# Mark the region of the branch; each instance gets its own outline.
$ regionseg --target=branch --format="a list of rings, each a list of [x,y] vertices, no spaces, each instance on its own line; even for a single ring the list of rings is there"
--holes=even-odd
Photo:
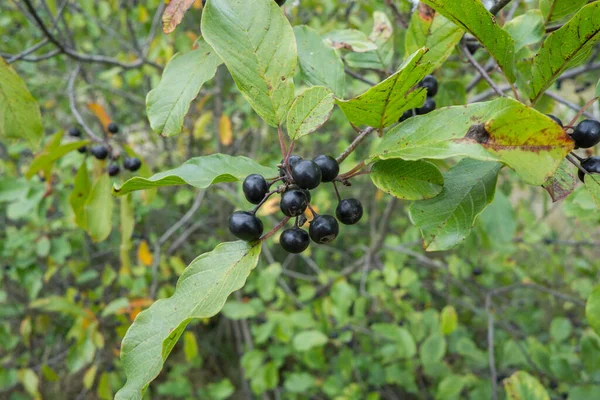
[[[578,112],[582,109],[580,106],[567,100],[556,94],[552,92],[546,91],[544,94],[551,98],[568,107]],[[595,116],[593,114],[584,111],[582,114],[587,117],[590,118],[595,119]]]
[[[346,74],[354,78],[355,79],[367,84],[371,86],[374,86],[377,85],[373,82],[365,78],[361,75],[353,71],[346,67],[345,66],[344,70]]]
[[[83,128],[87,135],[94,141],[99,143],[103,143],[105,141],[103,139],[96,135],[86,123],[77,109],[75,92],[74,87],[74,83],[79,74],[81,69],[79,64],[72,73],[68,81],[68,94],[70,106],[71,111],[79,125]]]
[[[495,15],[499,12],[512,1],[510,0],[500,0],[490,8],[489,12],[494,15]]]
[[[461,49],[463,53],[466,57],[470,64],[474,66],[475,68],[491,87],[499,96],[504,97],[504,93],[501,88],[499,88],[496,84],[491,78],[482,66],[476,61],[467,48],[465,43],[463,41],[461,44]]]
[[[370,133],[374,131],[374,127],[368,127],[363,130],[360,133],[344,152],[338,156],[336,160],[338,163],[342,163],[356,148]]]

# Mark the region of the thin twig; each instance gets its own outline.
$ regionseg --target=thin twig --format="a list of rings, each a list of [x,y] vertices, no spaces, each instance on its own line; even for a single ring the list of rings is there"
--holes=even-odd
[[[489,12],[494,15],[498,14],[501,10],[511,2],[511,0],[500,0],[490,8]]]
[[[499,96],[504,97],[504,93],[496,84],[481,65],[476,61],[467,48],[465,42],[461,43],[461,48],[464,54],[471,65],[480,73],[483,78]]]
[[[568,107],[578,112],[579,113],[582,109],[580,106],[567,100],[555,93],[548,91],[547,90],[544,94],[551,98]],[[589,118],[595,118],[594,115],[584,111],[583,110],[582,114],[578,114],[577,118],[583,114],[584,115]]]
[[[346,67],[345,68],[345,73],[353,78],[371,86],[375,86],[376,84],[359,74],[353,71]]]
[[[268,232],[261,237],[260,239],[261,241],[265,241],[271,237],[272,236],[286,224],[290,219],[291,218],[286,216],[285,218],[276,225]]]
[[[91,129],[85,122],[82,117],[77,108],[76,101],[74,86],[74,83],[80,72],[80,67],[79,64],[71,74],[68,81],[68,94],[70,106],[71,111],[78,123],[84,130],[89,137],[94,141],[100,143],[104,142],[104,140],[95,134]]]
[[[343,153],[339,155],[336,159],[337,163],[342,163],[357,147],[368,135],[374,131],[374,127],[367,127],[359,133],[359,134]]]
[[[594,97],[589,101],[582,107],[574,118],[570,121],[569,126],[574,126],[578,119],[584,114],[586,110],[594,104],[599,98],[600,97]]]

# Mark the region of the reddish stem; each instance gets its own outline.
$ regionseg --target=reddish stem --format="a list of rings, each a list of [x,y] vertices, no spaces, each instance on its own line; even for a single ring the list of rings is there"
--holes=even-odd
[[[597,100],[599,99],[599,97],[595,97],[589,101],[583,106],[574,118],[569,124],[568,126],[571,127],[575,126],[575,125],[577,121],[586,110],[588,108]]]
[[[268,239],[272,236],[284,226],[290,219],[290,217],[286,217],[275,226],[267,233],[260,238],[261,241],[264,241]]]

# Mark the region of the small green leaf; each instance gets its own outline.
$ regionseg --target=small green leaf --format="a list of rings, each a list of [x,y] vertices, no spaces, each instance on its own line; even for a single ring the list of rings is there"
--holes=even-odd
[[[589,1],[587,0],[540,0],[539,6],[544,18],[548,22],[553,22],[561,19],[564,17],[577,11],[584,5]]]
[[[515,52],[516,52],[529,45],[537,43],[543,39],[545,32],[544,18],[539,10],[531,10],[514,18],[505,24],[504,28],[512,37],[515,43]]]
[[[136,177],[130,179],[120,186],[116,185],[113,189],[113,195],[121,196],[134,191],[166,186],[171,186],[187,184],[199,188],[205,188],[213,184],[224,182],[234,182],[242,179],[251,174],[256,173],[268,177],[277,175],[276,169],[262,166],[251,159],[241,156],[236,157],[223,154],[214,154],[212,155],[192,158],[179,167],[171,170],[158,173],[148,178]]]
[[[62,131],[55,134],[51,141],[46,146],[43,151],[36,156],[32,162],[25,176],[29,179],[41,170],[50,172],[50,170],[55,162],[67,154],[89,143],[89,140],[83,140],[60,145],[60,142],[63,135]]]
[[[222,310],[222,314],[228,318],[232,320],[237,320],[251,318],[257,315],[257,312],[251,304],[242,302],[235,300],[229,300],[224,306]]]
[[[600,207],[600,175],[596,174],[586,174],[584,179],[586,188],[587,188],[599,209]]]
[[[121,298],[114,299],[103,308],[101,315],[102,318],[115,314],[119,311],[129,307],[130,303],[128,299],[124,297],[119,297]]]
[[[422,0],[422,2],[432,7],[438,12],[472,34],[490,53],[494,58],[510,82],[514,82],[516,78],[513,68],[514,66],[514,55],[515,51],[514,42],[511,36],[497,24],[496,18],[486,10],[483,4],[480,0]]]
[[[398,121],[404,111],[408,109],[422,106],[426,96],[425,89],[415,87],[419,82],[433,70],[432,63],[422,63],[422,59],[427,50],[421,48],[405,61],[397,72],[357,97],[349,100],[336,99],[336,103],[341,109],[352,124],[356,126],[368,125],[380,130]]]
[[[111,186],[108,174],[102,174],[94,183],[91,187],[89,194],[84,205],[85,223],[87,231],[94,242],[100,242],[106,239],[110,234],[112,227],[112,218],[113,200],[111,194]]]
[[[500,163],[483,162],[471,159],[464,159],[444,174],[444,188],[438,196],[431,199],[418,201],[412,204],[409,210],[411,221],[422,231],[424,248],[428,251],[434,251],[447,250],[455,246],[467,237],[477,217],[493,200],[498,173],[501,167]]]
[[[458,317],[455,308],[452,306],[445,306],[441,313],[441,329],[443,334],[448,335],[454,332],[457,327],[458,323]]]
[[[600,286],[597,286],[590,295],[587,300],[586,307],[585,311],[588,322],[593,329],[596,333],[600,334]]]
[[[567,339],[570,335],[572,331],[572,325],[569,319],[562,317],[557,317],[552,320],[550,327],[550,334],[553,339],[557,342],[561,342]]]
[[[86,229],[86,214],[84,211],[84,207],[90,191],[91,185],[88,172],[86,159],[84,159],[77,172],[75,178],[73,191],[69,197],[69,201],[75,217],[76,224],[83,229]]]
[[[446,351],[446,341],[443,335],[436,333],[429,336],[422,344],[420,348],[420,359],[423,364],[429,364],[429,365],[440,362],[444,356]]]
[[[371,326],[372,331],[382,338],[395,342],[397,346],[396,350],[398,357],[405,358],[411,358],[416,355],[417,351],[415,340],[410,332],[406,328],[391,324],[381,323],[372,324]]]
[[[509,399],[514,400],[551,400],[541,383],[534,377],[523,371],[518,371],[504,381],[504,385]]]
[[[600,40],[600,2],[593,2],[584,7],[570,20],[563,26],[548,36],[537,53],[533,61],[531,83],[531,91],[530,98],[535,103],[543,94],[546,89],[567,69],[584,62],[595,44]]]
[[[340,57],[335,50],[325,44],[319,34],[313,29],[304,25],[295,26],[293,30],[295,35],[298,49],[298,58],[300,67],[304,76],[311,84],[324,86],[330,89],[338,98],[343,98],[345,94],[345,78],[344,65]]]
[[[294,373],[288,375],[284,383],[285,389],[291,393],[306,394],[309,390],[317,385],[317,380],[313,376],[308,373],[304,372]]]
[[[296,351],[302,352],[307,351],[313,348],[317,347],[321,347],[325,345],[328,341],[327,336],[321,332],[316,330],[309,330],[301,332],[294,336],[293,341],[293,346]]]
[[[188,332],[185,332],[183,336],[184,350],[185,357],[187,362],[191,362],[195,360],[198,356],[198,344],[194,332]]]
[[[401,199],[414,200],[420,200],[434,197],[441,192],[444,184],[443,176],[436,166],[429,162],[423,160],[413,161],[407,161],[399,159],[379,160],[373,166],[371,170],[370,177],[373,182],[378,188],[387,193]]]
[[[157,133],[166,137],[173,136],[181,132],[185,116],[189,109],[191,102],[195,99],[204,83],[213,78],[219,65],[221,64],[221,60],[213,50],[204,40],[199,40],[197,49],[181,54],[176,54],[168,63],[161,78],[159,85],[148,93],[146,100],[148,116],[151,128]]]
[[[393,59],[394,49],[393,31],[392,24],[387,15],[379,11],[373,12],[373,29],[368,39],[378,47],[374,50],[360,53],[356,52],[348,53],[344,58],[345,62],[351,67],[356,68],[388,70]],[[342,97],[336,93],[337,97]]]
[[[243,95],[257,113],[271,126],[280,126],[294,97],[293,76],[296,68],[297,58],[296,43],[292,27],[279,6],[273,0],[210,0],[203,9],[201,30],[205,39],[219,55],[225,64]]]
[[[353,29],[345,29],[343,30],[339,30],[328,32],[325,36],[325,40],[329,45],[335,49],[345,49],[354,52],[365,52],[372,51],[377,49],[377,45],[371,41],[369,39],[363,32]]]
[[[211,317],[220,311],[229,295],[244,286],[247,278],[257,263],[261,248],[261,242],[250,244],[246,242],[238,241],[219,244],[213,251],[199,256],[188,266],[178,281],[175,292],[170,298],[158,300],[149,308],[138,315],[124,337],[122,345],[121,356],[127,378],[126,384],[115,396],[115,400],[141,400],[143,391],[159,373],[166,359],[189,322],[193,319]]]
[[[315,131],[328,120],[332,112],[334,105],[334,95],[330,90],[322,86],[315,86],[306,90],[296,98],[292,104],[287,116],[287,128],[288,134],[292,140],[296,140]]]

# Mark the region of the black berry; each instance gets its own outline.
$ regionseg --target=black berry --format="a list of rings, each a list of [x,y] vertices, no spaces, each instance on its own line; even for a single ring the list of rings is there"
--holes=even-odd
[[[474,55],[480,47],[480,46],[478,43],[474,42],[468,42],[466,46],[467,48],[467,49],[471,55]]]
[[[127,157],[123,160],[123,164],[124,168],[132,172],[139,170],[142,164],[141,160],[137,158],[133,157]]]
[[[275,0],[276,4],[281,7],[281,6],[285,4],[286,0]]]
[[[119,127],[116,123],[112,122],[110,122],[107,126],[107,130],[111,133],[115,134],[119,132]]]
[[[475,267],[472,272],[474,274],[472,275],[478,276],[482,274],[483,272],[481,268],[477,267]]]
[[[260,175],[256,174],[251,174],[244,180],[243,185],[243,191],[246,198],[250,203],[255,204],[259,204],[264,198],[268,191],[269,186],[264,177]]]
[[[108,150],[105,146],[101,145],[93,145],[91,149],[91,154],[95,157],[100,160],[106,159],[108,155]]]
[[[414,116],[415,111],[412,109],[405,111],[402,115],[399,120],[399,122],[402,122]]]
[[[562,127],[564,127],[563,122],[557,117],[551,114],[547,114],[545,115],[554,121],[559,125]]]
[[[342,223],[346,225],[351,225],[355,224],[362,218],[363,214],[363,209],[362,205],[360,201],[354,198],[341,200],[336,209],[336,216],[338,220]]]
[[[87,146],[82,146],[80,147],[76,150],[80,153],[82,153],[82,154],[87,152]]]
[[[120,169],[119,165],[115,163],[111,163],[107,170],[110,177],[115,176],[119,174],[120,170]]]
[[[229,219],[229,229],[232,234],[238,238],[247,241],[254,241],[259,239],[263,232],[263,225],[260,219],[253,214],[249,212],[238,211],[233,213]]]
[[[282,196],[280,203],[280,208],[283,213],[287,216],[292,217],[298,216],[304,213],[308,205],[308,201],[305,193],[301,190],[287,190]]]
[[[309,233],[311,239],[315,242],[320,244],[324,244],[332,242],[337,236],[339,232],[339,226],[337,220],[333,216],[329,215],[318,215],[310,222]]]
[[[69,136],[75,137],[79,137],[81,136],[81,132],[78,128],[74,127],[71,127],[68,131]]]
[[[435,100],[431,97],[427,97],[427,98],[423,106],[415,110],[417,115],[422,115],[427,114],[431,112],[436,109],[436,104]]]
[[[427,91],[427,96],[430,97],[434,97],[438,92],[438,83],[436,78],[432,75],[428,75],[420,82],[419,87],[424,87]]]
[[[600,173],[600,156],[592,156],[582,162],[581,165],[588,173]],[[583,182],[584,182],[584,175],[585,175],[580,169],[578,172],[579,179]]]
[[[322,177],[321,170],[317,164],[313,161],[309,160],[302,160],[295,164],[292,168],[292,176],[295,182],[300,188],[305,189],[313,189],[317,187],[321,182]]]
[[[337,161],[333,157],[326,155],[319,155],[313,160],[319,167],[321,171],[322,177],[322,182],[330,182],[334,180],[338,176],[339,172],[339,165]]]
[[[280,239],[280,243],[284,250],[290,253],[297,254],[303,252],[309,245],[310,240],[307,232],[300,228],[294,227],[295,228],[287,229],[282,232]]]
[[[290,168],[292,168],[300,161],[302,161],[302,157],[301,157],[297,155],[291,155],[288,160],[288,165],[289,163]],[[280,176],[285,176],[285,170],[282,168],[280,168]],[[283,165],[284,160],[282,160],[281,162]]]
[[[578,124],[575,128],[574,132],[571,134],[571,138],[575,141],[575,145],[579,148],[590,148],[600,143],[600,122],[593,120],[584,120]]]

